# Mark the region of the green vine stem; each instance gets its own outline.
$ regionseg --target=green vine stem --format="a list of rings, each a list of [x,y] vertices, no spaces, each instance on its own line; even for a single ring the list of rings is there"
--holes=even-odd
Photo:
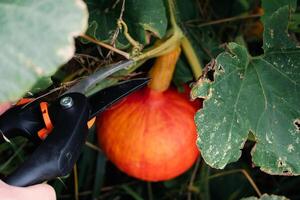
[[[137,56],[132,58],[133,60],[137,61],[151,58],[159,56],[169,52],[169,51],[173,50],[175,46],[177,46],[180,44],[183,37],[184,36],[181,30],[178,26],[176,22],[175,13],[175,6],[173,0],[168,0],[168,7],[170,15],[170,19],[171,27],[167,34],[166,39],[159,40],[156,45],[147,49],[141,54]]]
[[[188,40],[184,35],[181,29],[178,25],[176,21],[175,13],[176,11],[175,7],[174,0],[167,0],[168,7],[170,19],[171,28],[163,39],[157,41],[156,44],[146,49],[142,52],[137,54],[130,55],[127,53],[117,49],[108,45],[104,46],[102,42],[98,41],[97,40],[86,35],[80,36],[92,42],[109,49],[129,59],[133,59],[137,63],[143,63],[148,59],[160,56],[169,52],[173,50],[177,46],[181,45],[193,72],[195,79],[197,79],[201,76],[202,72],[202,68],[199,59],[196,54],[192,46]],[[126,37],[131,41],[131,44],[135,47],[140,47],[138,43],[130,37]],[[118,25],[126,30],[123,31],[128,32],[126,24],[121,20]],[[137,67],[132,67],[128,72],[132,71],[133,68],[136,69]]]
[[[160,56],[169,52],[175,48],[173,47],[179,46],[177,45],[181,44],[184,53],[189,63],[194,75],[194,78],[197,79],[202,75],[202,69],[201,62],[197,56],[194,49],[193,48],[187,37],[185,37],[181,29],[177,24],[175,14],[175,5],[173,0],[168,0],[168,6],[170,18],[171,28],[167,34],[166,38],[158,41],[156,45],[147,49],[141,54],[137,56],[132,58],[133,60],[137,61],[151,58],[155,57]]]

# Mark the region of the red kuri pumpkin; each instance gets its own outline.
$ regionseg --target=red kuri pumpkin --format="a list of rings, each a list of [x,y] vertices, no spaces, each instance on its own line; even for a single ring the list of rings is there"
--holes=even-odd
[[[191,167],[199,155],[199,152],[196,146],[196,128],[194,122],[194,116],[196,109],[184,94],[178,93],[176,89],[169,88],[170,81],[174,70],[177,59],[181,50],[177,48],[172,52],[157,59],[150,74],[153,78],[148,87],[142,89],[132,94],[106,111],[98,118],[97,123],[98,139],[100,146],[109,159],[121,170],[129,175],[143,180],[152,181],[159,181],[171,179],[181,174]],[[162,66],[166,68],[162,73]],[[157,79],[158,75],[161,78]]]

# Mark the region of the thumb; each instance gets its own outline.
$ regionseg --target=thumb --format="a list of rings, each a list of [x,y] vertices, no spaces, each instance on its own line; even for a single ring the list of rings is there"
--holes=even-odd
[[[9,102],[5,102],[7,103],[1,103],[0,106],[0,115],[4,113],[7,109],[8,109],[13,105]]]
[[[0,199],[3,200],[41,200],[39,199],[48,200],[56,200],[56,195],[54,190],[50,185],[44,184],[40,184],[32,186],[26,187],[17,187],[8,185],[2,181],[0,179]]]

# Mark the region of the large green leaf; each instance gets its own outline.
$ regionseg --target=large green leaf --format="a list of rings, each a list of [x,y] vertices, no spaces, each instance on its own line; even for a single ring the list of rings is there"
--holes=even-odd
[[[17,0],[13,1],[9,0],[0,0],[0,42],[1,46],[0,51],[0,67],[1,71],[0,76],[0,102],[9,101],[13,101],[20,97],[34,85],[39,78],[51,75],[56,71],[58,67],[66,62],[73,56],[74,50],[74,44],[73,37],[78,35],[85,31],[87,24],[88,13],[85,4],[80,0],[25,0],[27,1]]]
[[[289,199],[283,196],[272,195],[264,194],[259,198],[255,197],[250,197],[240,199],[242,200],[289,200]]]
[[[213,82],[206,78],[200,79],[192,92],[192,96],[205,98],[203,109],[198,111],[195,119],[199,135],[197,142],[205,161],[214,168],[224,168],[227,164],[240,158],[242,149],[250,131],[255,135],[256,144],[252,151],[252,157],[254,164],[258,166],[264,171],[271,174],[290,175],[300,175],[300,136],[299,132],[300,110],[299,104],[300,100],[300,50],[287,34],[288,16],[291,8],[287,5],[281,7],[264,19],[265,26],[264,41],[265,54],[258,57],[251,57],[243,46],[229,42],[228,51],[217,56]]]
[[[157,37],[161,38],[165,35],[167,27],[167,22],[166,9],[163,0],[126,0],[124,9],[123,18],[128,27],[129,34],[136,40],[143,44],[149,43],[149,37],[148,32]],[[99,0],[87,0],[87,4],[89,9],[90,16],[89,21],[89,27],[87,33],[91,35],[99,40],[106,42],[110,42],[115,31],[117,27],[117,21],[119,18],[121,13],[122,3],[123,1]],[[116,43],[119,48],[123,48],[128,45],[128,41],[125,39],[123,34],[121,33],[117,39]]]

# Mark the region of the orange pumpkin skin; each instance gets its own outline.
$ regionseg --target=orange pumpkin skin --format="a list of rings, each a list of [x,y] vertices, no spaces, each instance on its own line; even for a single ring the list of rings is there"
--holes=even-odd
[[[171,179],[183,173],[192,166],[199,154],[196,144],[196,128],[194,122],[194,115],[197,109],[186,99],[185,95],[179,94],[175,89],[169,89],[164,92],[156,92],[146,87],[132,94],[122,101],[116,104],[110,109],[104,112],[97,120],[98,141],[100,146],[109,159],[121,170],[129,175],[143,180],[152,181],[159,181]]]

